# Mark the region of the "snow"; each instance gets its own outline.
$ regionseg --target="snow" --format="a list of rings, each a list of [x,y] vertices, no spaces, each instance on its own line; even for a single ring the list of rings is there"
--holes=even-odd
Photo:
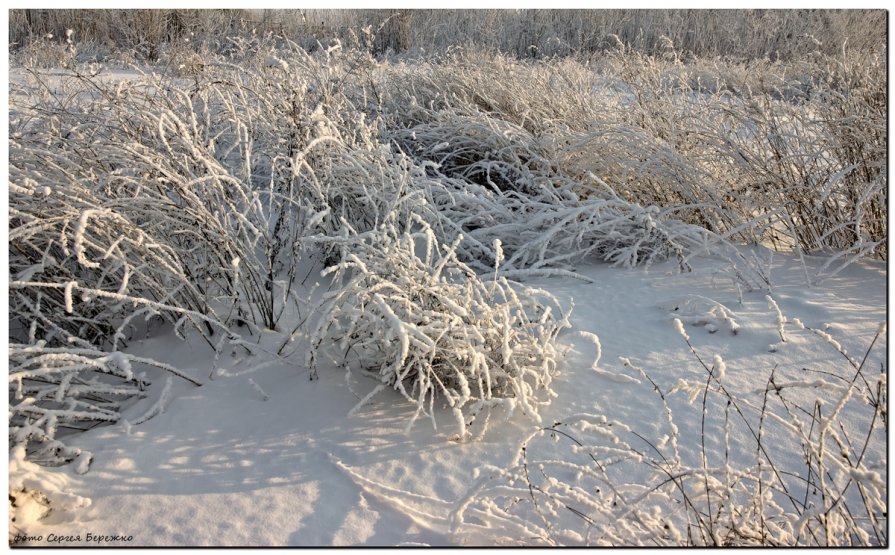
[[[17,525],[30,536],[67,538],[62,545],[179,546],[398,546],[529,543],[541,523],[499,517],[504,509],[475,494],[474,488],[512,467],[516,451],[538,426],[516,413],[477,440],[450,441],[455,428],[450,407],[436,405],[433,416],[439,426],[405,426],[417,407],[395,390],[334,367],[322,367],[312,382],[301,352],[292,362],[268,363],[264,355],[235,349],[214,362],[211,350],[194,335],[183,342],[167,329],[130,344],[129,356],[160,359],[197,377],[211,374],[215,365],[224,371],[200,387],[150,368],[149,396],[124,409],[124,421],[67,438],[68,444],[90,454],[74,465],[39,469],[45,491],[54,493],[60,505],[42,519],[38,505],[22,507]],[[724,423],[724,405],[713,404],[708,424],[715,431],[700,438],[700,406],[707,375],[682,339],[686,338],[727,390],[760,405],[769,377],[791,399],[809,404],[819,389],[833,392],[824,414],[847,407],[847,384],[824,375],[848,364],[840,350],[863,354],[886,318],[886,275],[884,263],[862,260],[819,287],[805,287],[801,264],[795,256],[775,255],[773,302],[765,291],[739,292],[732,282],[714,279],[715,260],[693,260],[694,273],[674,273],[675,263],[654,264],[649,270],[582,264],[575,270],[589,281],[547,276],[526,283],[549,291],[565,304],[574,301],[570,329],[559,336],[572,349],[551,385],[557,396],[540,411],[544,424],[563,422],[591,438],[580,453],[609,453],[624,428],[638,432],[683,460],[701,461],[700,442],[706,443],[709,469],[708,483],[723,482],[724,473],[756,462],[746,431]],[[711,314],[720,320],[736,315],[737,330],[682,323],[667,299],[696,299],[711,299],[700,307],[731,307]],[[886,490],[886,442],[870,441],[863,469],[850,469],[844,475],[865,486]],[[801,448],[784,433],[774,438],[778,467],[803,465]],[[593,500],[571,473],[568,483],[553,477],[545,484],[585,507]],[[570,526],[549,531],[558,542],[613,542],[612,538]],[[11,486],[36,479],[35,466],[17,455],[10,460]],[[660,499],[646,496],[642,510],[632,505],[643,522],[662,527]],[[864,366],[869,380],[886,361],[887,340],[881,335]],[[698,384],[693,408],[688,405],[686,392],[669,392],[680,381]],[[283,342],[271,333],[241,338],[263,348]],[[670,522],[664,541],[686,538],[686,530]],[[569,511],[544,503],[543,514],[558,521]],[[837,421],[850,430],[859,415],[842,412]],[[766,346],[781,339],[786,324],[786,348],[770,354]],[[806,510],[800,519],[781,527],[806,525],[814,514]],[[587,481],[587,468],[574,466],[569,458],[568,467]],[[625,477],[632,482],[649,479],[645,474]],[[723,460],[725,445],[731,448],[732,461]],[[47,546],[46,540],[21,543]],[[578,457],[574,450],[556,451]]]
[[[64,290],[65,308],[66,313],[72,314],[73,310],[73,298],[72,291],[77,285],[77,281],[69,281],[65,286]]]
[[[276,68],[281,70],[285,72],[289,70],[289,64],[283,60],[278,58],[274,56],[270,56],[265,59],[265,64],[267,67]]]
[[[10,112],[24,111],[23,129],[12,134],[10,198],[35,224],[11,230],[23,244],[38,235],[41,256],[17,255],[10,282],[11,322],[23,330],[9,348],[12,441],[42,445],[26,459],[19,446],[10,449],[10,526],[15,544],[158,546],[303,545],[608,545],[716,543],[887,543],[887,361],[885,263],[863,260],[881,237],[840,245],[820,239],[813,258],[781,224],[784,208],[746,202],[717,223],[678,219],[682,207],[633,189],[634,205],[613,192],[645,181],[673,195],[689,187],[685,174],[699,168],[631,121],[575,133],[525,99],[536,81],[486,79],[495,97],[519,98],[501,117],[471,105],[456,112],[418,106],[430,80],[435,100],[448,82],[463,88],[463,75],[424,65],[435,76],[410,87],[384,64],[359,74],[336,43],[313,57],[347,61],[321,66],[300,56],[293,65],[265,53],[250,70],[229,67],[235,83],[219,88],[174,78],[103,73],[117,85],[110,104],[57,71],[46,73],[47,101],[67,97],[86,112],[33,113],[24,91]],[[106,129],[104,107],[141,123],[153,160],[121,151],[81,174],[69,170],[87,161],[74,149],[43,171],[33,153],[57,155],[57,136],[80,142],[89,126]],[[392,79],[399,85],[375,111],[357,114],[355,94]],[[117,166],[113,182],[133,186],[134,209],[102,192],[107,165]],[[581,118],[577,95],[546,89],[549,111]],[[716,183],[739,182],[747,170],[707,174],[699,202],[715,203]],[[783,248],[794,243],[793,255],[730,244],[708,228]],[[884,171],[857,194],[881,212]],[[762,140],[764,127],[732,126],[739,146]],[[629,88],[594,93],[618,98],[596,112],[625,105],[641,91]],[[819,228],[861,227],[863,208],[855,215],[819,223]],[[188,209],[155,209],[195,188],[210,196],[189,196]],[[557,170],[546,146],[574,142]],[[248,84],[259,106],[225,91]],[[393,110],[410,117],[395,129],[385,125]],[[64,211],[57,225],[45,224],[47,207]],[[288,122],[266,107],[292,104]],[[318,255],[331,267],[325,272],[306,258]],[[299,182],[298,197],[275,192]],[[111,311],[93,321],[98,300]],[[161,237],[156,218],[175,225]],[[827,184],[840,195],[841,175]],[[82,331],[98,329],[92,344]],[[659,105],[685,98],[661,96]]]

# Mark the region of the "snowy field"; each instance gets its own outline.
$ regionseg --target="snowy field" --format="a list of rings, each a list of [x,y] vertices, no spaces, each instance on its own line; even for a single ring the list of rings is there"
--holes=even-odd
[[[554,64],[455,53],[434,59],[383,61],[336,41],[314,52],[255,38],[238,43],[238,53],[172,68],[12,70],[10,74],[10,541],[12,545],[121,546],[887,545],[887,138],[860,69],[847,104],[831,77],[825,94],[808,93],[782,77],[771,89],[747,92],[733,66],[708,90],[693,76],[706,68],[609,55],[600,67],[565,59]],[[772,80],[792,69],[774,66],[765,75]]]
[[[81,477],[68,468],[44,471],[66,492],[91,500],[89,507],[57,512],[28,527],[28,535],[81,536],[81,541],[61,541],[67,545],[91,545],[85,535],[133,537],[115,545],[452,545],[527,544],[629,541],[619,529],[607,537],[599,526],[559,513],[568,530],[545,530],[523,487],[499,494],[519,498],[520,514],[509,522],[495,511],[459,512],[476,484],[488,493],[494,482],[476,483],[493,468],[509,468],[523,440],[537,428],[525,418],[513,418],[478,441],[451,442],[453,420],[446,407],[437,412],[438,432],[425,420],[405,433],[406,420],[415,408],[394,392],[384,391],[350,417],[348,413],[375,383],[334,369],[309,382],[307,369],[279,363],[253,370],[266,359],[242,351],[219,362],[228,374],[198,388],[178,380],[171,389],[163,413],[137,426],[105,426],[78,436],[72,443],[94,454],[90,471]],[[772,263],[777,285],[772,295],[788,321],[784,326],[787,341],[781,344],[776,316],[762,292],[739,295],[729,283],[713,283],[710,262],[703,272],[681,276],[662,264],[647,272],[590,265],[580,270],[593,284],[553,278],[538,283],[574,305],[571,328],[560,339],[573,349],[555,382],[556,398],[541,414],[545,427],[583,413],[624,424],[657,446],[669,434],[658,395],[634,366],[642,368],[664,393],[679,432],[677,441],[682,462],[700,468],[702,395],[706,374],[674,328],[673,317],[681,318],[694,347],[705,361],[720,355],[727,368],[722,382],[741,402],[754,427],[772,369],[786,404],[771,395],[768,412],[789,421],[785,406],[812,407],[816,399],[828,399],[831,410],[854,371],[832,342],[860,361],[886,318],[886,275],[883,263],[861,263],[824,287],[806,289],[795,260],[778,255]],[[712,387],[705,437],[711,466],[743,471],[756,464],[755,443],[736,414],[731,415],[729,443],[738,454],[724,459],[724,409]],[[149,333],[129,350],[135,354],[159,357],[197,377],[209,376],[211,351],[199,342],[178,340],[169,333]],[[804,472],[805,449],[792,429],[768,419],[769,449],[778,468]],[[886,487],[886,436],[877,432],[864,453],[865,487]],[[837,419],[858,442],[873,410],[857,397]],[[885,383],[886,334],[879,337],[864,366],[868,381]],[[158,400],[158,390],[123,413],[125,420],[136,420]],[[616,482],[622,500],[636,498],[641,482]],[[599,335],[603,354],[595,365],[595,345],[574,335],[577,330]],[[689,403],[687,390],[667,394],[682,379],[695,384],[698,396]],[[562,460],[585,467],[589,464],[561,442]],[[655,515],[684,531],[680,510]],[[642,464],[627,462],[624,474],[649,478]],[[794,320],[829,334],[832,341],[792,325]],[[734,335],[719,309],[723,306],[738,326]],[[245,337],[250,344],[276,344],[267,337]],[[553,458],[545,452],[529,451],[530,460]],[[805,495],[806,484],[796,482],[796,496]],[[646,452],[649,445],[620,436]],[[648,504],[633,509],[652,515]],[[794,417],[804,423],[811,420],[803,414]]]

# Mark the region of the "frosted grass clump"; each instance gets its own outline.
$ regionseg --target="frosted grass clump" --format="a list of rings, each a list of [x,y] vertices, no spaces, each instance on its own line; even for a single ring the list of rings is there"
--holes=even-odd
[[[566,350],[557,343],[557,335],[569,325],[567,315],[553,296],[542,290],[527,288],[520,290],[497,272],[492,279],[481,278],[456,256],[460,237],[451,245],[441,244],[430,226],[416,218],[413,231],[398,232],[392,221],[376,230],[339,240],[345,245],[343,261],[324,271],[344,286],[327,294],[319,310],[319,323],[312,334],[309,364],[315,373],[323,363],[321,353],[325,344],[332,341],[337,359],[380,382],[361,404],[383,389],[392,388],[417,406],[408,424],[408,430],[419,416],[427,415],[435,426],[436,403],[442,401],[452,408],[461,441],[470,435],[468,427],[483,411],[486,415],[481,433],[485,433],[490,409],[500,406],[507,417],[516,410],[538,421],[540,407],[554,396],[550,383]]]
[[[74,447],[70,447],[63,441],[71,432],[84,430],[100,423],[115,423],[121,420],[120,410],[126,400],[145,397],[148,382],[135,376],[134,366],[138,365],[158,368],[197,385],[196,381],[170,365],[150,359],[120,352],[105,352],[93,348],[68,345],[56,347],[49,346],[45,340],[39,340],[33,344],[10,343],[8,351],[9,369],[9,438],[11,446],[25,448],[30,459],[43,464],[55,466],[79,459],[78,468],[86,472],[91,456]]]
[[[507,271],[570,269],[578,262],[589,257],[595,257],[622,267],[648,266],[652,263],[670,258],[679,260],[685,270],[687,255],[705,251],[713,238],[705,230],[673,219],[673,211],[661,210],[654,206],[644,207],[615,198],[579,198],[573,193],[562,195],[562,191],[543,188],[536,194],[529,196],[521,194],[495,194],[481,189],[474,198],[472,191],[452,191],[453,207],[443,200],[437,204],[445,207],[439,215],[459,224],[470,245],[487,245],[500,238],[507,258],[504,264]],[[467,216],[460,216],[465,208]]]
[[[602,149],[589,149],[573,136],[561,136],[556,129],[530,129],[535,125],[527,116],[516,122],[518,114],[486,111],[455,98],[456,106],[436,108],[419,106],[411,99],[409,107],[393,105],[398,127],[387,129],[388,136],[424,168],[429,179],[417,181],[432,210],[429,220],[448,243],[462,233],[466,239],[458,252],[462,260],[483,273],[495,259],[487,245],[501,239],[506,257],[504,271],[517,277],[537,271],[544,275],[572,269],[578,261],[592,256],[623,267],[645,266],[669,258],[678,258],[682,270],[689,269],[688,257],[709,253],[730,261],[739,279],[752,289],[762,285],[748,261],[739,259],[726,239],[700,225],[685,222],[694,207],[665,202],[650,205],[622,197],[616,190],[628,191],[630,184],[616,189],[598,176],[596,167],[567,165],[563,145],[572,143],[587,160],[594,160],[593,151],[606,155]]]

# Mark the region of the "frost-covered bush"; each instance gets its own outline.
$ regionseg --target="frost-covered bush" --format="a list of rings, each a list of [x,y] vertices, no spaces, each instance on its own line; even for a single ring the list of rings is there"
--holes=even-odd
[[[10,56],[23,66],[30,68],[55,68],[70,67],[75,58],[76,50],[72,41],[68,41],[62,37],[55,37],[51,32],[29,42],[24,46],[16,51],[10,52]]]
[[[317,215],[355,195],[338,193],[346,183],[357,183],[370,163],[352,159],[374,150],[369,127],[329,95],[337,76],[320,76],[316,83],[312,71],[329,72],[306,54],[291,65],[252,65],[242,68],[211,59],[204,65],[214,66],[215,75],[200,75],[190,84],[166,75],[135,78],[108,85],[102,76],[79,75],[54,84],[33,82],[34,91],[52,91],[35,106],[15,103],[12,108],[11,181],[11,239],[17,252],[12,264],[13,275],[23,272],[35,281],[42,280],[47,252],[58,262],[51,280],[57,285],[76,281],[76,292],[87,286],[150,299],[158,304],[198,313],[216,322],[204,323],[210,335],[214,326],[239,320],[274,329],[284,307],[279,300],[294,282],[294,269],[302,255],[300,238],[313,220],[319,225],[329,220]],[[59,97],[76,99],[69,110],[58,110]],[[356,222],[364,216],[363,206],[344,214]],[[109,321],[113,315],[100,318],[91,313],[92,321]],[[39,168],[47,157],[54,163]]]
[[[87,472],[92,454],[65,445],[63,440],[66,435],[87,429],[98,424],[120,422],[120,408],[132,398],[145,397],[145,387],[149,383],[135,368],[156,367],[197,385],[195,380],[172,366],[165,363],[116,351],[106,352],[80,345],[77,340],[66,346],[50,347],[44,339],[30,344],[10,343],[8,356],[10,393],[9,424],[10,445],[27,450],[30,459],[46,465],[58,465],[77,459],[77,472]]]
[[[588,256],[595,256],[613,263],[630,267],[676,256],[680,259],[697,251],[704,252],[709,242],[724,243],[719,238],[702,228],[680,222],[677,213],[688,209],[675,207],[663,210],[655,206],[646,207],[621,199],[609,185],[589,171],[571,178],[556,157],[555,139],[537,138],[527,129],[487,112],[446,109],[431,112],[417,105],[408,111],[425,122],[409,127],[388,130],[389,135],[423,166],[431,179],[418,182],[433,213],[426,218],[435,224],[444,241],[451,241],[461,232],[465,238],[458,251],[463,261],[484,272],[494,261],[494,254],[488,246],[501,239],[506,257],[504,269],[509,272],[566,269]]]
[[[166,315],[174,321],[183,317],[196,326],[213,321],[213,315],[206,316],[204,293],[177,247],[164,240],[165,225],[179,221],[178,215],[160,208],[148,195],[142,195],[138,181],[125,175],[103,176],[100,184],[85,178],[77,178],[68,172],[31,169],[29,159],[40,160],[44,155],[13,140],[10,146],[12,165],[10,169],[10,315],[19,331],[15,334],[21,341],[41,339],[68,344],[73,336],[90,345],[107,345],[118,342],[119,319],[139,311],[143,316]],[[57,162],[64,160],[65,154],[55,153]]]
[[[79,467],[86,471],[90,456],[66,445],[65,435],[103,423],[118,422],[120,409],[130,398],[143,396],[142,386],[131,369],[132,356],[121,354],[132,334],[152,318],[169,320],[181,336],[191,326],[206,338],[225,327],[212,311],[203,309],[207,302],[180,252],[163,232],[178,216],[151,195],[141,195],[139,181],[122,174],[90,179],[77,173],[95,171],[72,160],[76,152],[40,147],[36,132],[26,140],[10,140],[9,298],[10,320],[9,377],[10,391],[9,432],[10,446],[21,446],[32,460],[54,465],[80,458]],[[144,363],[192,380],[170,365],[148,359],[139,359]]]
[[[494,260],[494,253],[488,246],[495,240],[501,240],[506,258],[504,269],[516,276],[561,273],[587,257],[592,257],[625,267],[648,265],[658,260],[677,258],[684,266],[685,255],[708,251],[708,245],[719,240],[702,228],[683,223],[674,218],[674,210],[662,210],[655,206],[644,207],[619,199],[610,189],[594,190],[593,196],[581,198],[573,191],[550,187],[541,188],[532,195],[496,193],[485,187],[454,181],[442,181],[427,191],[439,208],[437,217],[443,229],[464,234],[465,240],[461,247],[464,261],[484,272],[483,264]]]
[[[440,173],[489,187],[497,191],[530,191],[538,187],[550,185],[550,163],[542,146],[526,129],[487,113],[475,112],[466,114],[451,110],[444,110],[432,114],[432,120],[407,128],[400,128],[391,132],[391,136],[400,144],[405,151],[419,159],[433,162]]]
[[[567,315],[554,297],[541,290],[517,287],[501,275],[497,265],[490,276],[480,277],[456,256],[459,239],[450,245],[441,244],[430,226],[418,219],[412,231],[399,232],[392,221],[375,230],[339,240],[344,246],[342,261],[326,270],[340,286],[325,296],[319,311],[319,323],[312,335],[308,362],[315,371],[327,361],[321,355],[330,341],[346,368],[353,368],[380,382],[359,406],[384,389],[393,388],[418,407],[408,423],[408,429],[420,415],[428,415],[435,425],[434,410],[442,402],[450,406],[456,418],[459,437],[464,440],[477,415],[499,405],[508,416],[517,410],[539,421],[539,407],[554,395],[550,386],[565,351],[556,340],[560,331],[569,326]]]
[[[273,329],[298,301],[293,290],[302,258],[319,254],[307,251],[301,238],[311,233],[336,234],[343,217],[359,230],[371,229],[393,209],[390,199],[408,187],[408,162],[376,140],[376,124],[349,105],[340,91],[347,74],[369,58],[354,54],[342,64],[336,47],[312,55],[288,44],[275,55],[274,42],[269,37],[250,43],[241,53],[241,67],[184,46],[165,50],[164,63],[178,64],[181,54],[202,65],[202,72],[168,67],[165,73],[111,79],[95,70],[64,76],[25,72],[10,107],[10,302],[11,340],[22,348],[53,347],[55,359],[82,356],[81,350],[118,353],[146,320],[165,320],[181,338],[194,331],[213,349],[220,349],[232,325]],[[71,376],[56,375],[56,367],[39,366],[60,381],[94,383],[95,374],[105,372],[103,364],[71,364]],[[51,398],[41,394],[29,401],[44,411],[59,411],[64,404],[81,402],[66,385]],[[17,441],[54,441],[52,432],[41,437],[30,432]],[[116,405],[95,421],[115,421]],[[382,195],[387,186],[396,194]]]
[[[228,91],[211,91],[192,96],[178,84],[158,77],[122,81],[109,86],[100,77],[81,75],[52,84],[34,82],[47,96],[27,97],[11,105],[10,176],[10,303],[11,339],[30,348],[43,345],[60,350],[51,358],[79,357],[79,350],[118,352],[143,321],[157,316],[169,322],[180,337],[191,327],[213,347],[221,344],[214,336],[238,321],[260,326],[274,328],[289,299],[283,292],[294,278],[294,270],[280,273],[280,267],[294,268],[301,244],[296,241],[306,219],[297,202],[271,179],[264,201],[252,180],[251,135]],[[93,384],[102,364],[70,364],[70,376],[57,375],[51,364],[27,370],[49,372],[58,381]],[[74,388],[64,387],[55,396],[38,395],[30,400],[41,410],[56,412],[67,403],[79,403]],[[115,421],[117,407],[111,411],[97,421]],[[61,97],[73,100],[68,108],[59,108]],[[29,433],[18,440],[25,442],[38,437]]]
[[[83,429],[101,422],[116,422],[119,418],[118,410],[122,400],[143,395],[143,386],[134,375],[128,357],[119,353],[105,353],[91,349],[66,347],[51,348],[42,340],[32,345],[11,344],[9,348],[9,371],[10,395],[9,433],[11,446],[20,446],[23,450],[30,449],[29,457],[44,464],[55,465],[71,461],[80,456],[87,458],[84,467],[85,471],[91,455],[81,453],[79,449],[67,447],[56,435],[64,436],[66,431]]]
[[[617,124],[638,126],[660,156],[610,156],[618,164],[615,174],[602,176],[613,186],[619,178],[629,179],[630,187],[616,187],[630,199],[655,198],[656,204],[706,204],[693,214],[701,219],[692,221],[713,230],[734,233],[744,240],[768,243],[776,248],[818,253],[834,251],[854,259],[866,255],[885,256],[886,226],[883,207],[887,201],[885,108],[885,66],[875,52],[844,50],[834,57],[813,52],[793,62],[664,62],[631,52],[609,56],[599,71],[622,82],[629,93]],[[701,78],[707,63],[713,75],[728,76],[714,81]]]
[[[579,183],[592,183],[595,175],[627,202],[676,210],[676,218],[741,242],[759,242],[780,250],[839,255],[825,275],[862,256],[885,256],[887,184],[885,176],[885,66],[874,52],[844,50],[840,57],[811,53],[796,62],[690,60],[685,64],[678,55],[653,57],[624,50],[596,59],[523,63],[504,56],[485,56],[458,48],[440,58],[386,67],[374,78],[391,133],[409,155],[442,164],[444,174],[503,189],[515,181],[518,188],[552,181],[556,173]]]

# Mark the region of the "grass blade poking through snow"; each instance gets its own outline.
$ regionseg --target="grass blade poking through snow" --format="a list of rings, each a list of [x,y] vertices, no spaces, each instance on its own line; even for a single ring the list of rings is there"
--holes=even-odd
[[[679,319],[674,325],[707,376],[705,380],[680,380],[665,393],[646,372],[622,358],[622,364],[636,368],[660,398],[668,427],[667,435],[656,439],[634,428],[634,423],[618,421],[599,414],[577,414],[531,433],[520,445],[512,462],[505,468],[485,468],[449,518],[454,539],[461,543],[492,543],[551,545],[767,546],[887,546],[887,497],[884,459],[877,453],[886,433],[885,409],[880,402],[885,379],[869,380],[863,376],[863,363],[831,368],[837,381],[784,381],[779,365],[774,366],[765,386],[747,394],[734,394],[725,384],[729,363],[716,355],[709,367],[691,343]],[[703,440],[690,446],[679,444],[679,427],[701,430]],[[688,394],[690,410],[670,412],[670,396],[682,392]],[[817,339],[807,328],[801,333],[791,332],[788,342]],[[707,439],[720,436],[721,453],[711,453]],[[882,325],[868,347],[864,361],[884,330]],[[790,445],[802,445],[802,453],[791,453]],[[816,391],[816,396],[800,394],[803,390]]]

